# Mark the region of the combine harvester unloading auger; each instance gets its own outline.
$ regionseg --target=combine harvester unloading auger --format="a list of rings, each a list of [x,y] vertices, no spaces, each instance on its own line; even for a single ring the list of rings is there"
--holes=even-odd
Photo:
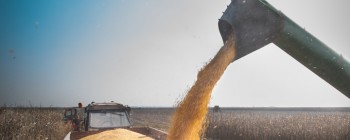
[[[224,45],[212,60],[199,71],[196,82],[190,89],[185,97],[179,104],[173,116],[172,122],[167,139],[172,140],[184,139],[199,140],[201,135],[205,129],[205,125],[203,125],[207,111],[207,106],[209,102],[212,90],[230,63],[272,42],[278,46],[305,66],[345,95],[350,99],[350,65],[346,60],[313,36],[307,32],[282,13],[274,8],[264,0],[232,0],[230,4],[219,21],[219,29],[223,39]]]
[[[316,74],[349,98],[350,98],[350,64],[340,55],[328,47],[322,42],[299,26],[281,12],[277,10],[267,2],[264,0],[232,0],[230,4],[219,21],[219,29],[223,40],[225,43],[230,34],[234,33],[236,37],[236,60],[270,43],[273,43],[279,47],[310,70]]]

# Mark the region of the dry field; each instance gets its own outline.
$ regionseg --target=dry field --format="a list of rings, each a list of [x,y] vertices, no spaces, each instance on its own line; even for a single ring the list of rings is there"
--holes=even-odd
[[[0,140],[12,140],[10,139],[21,140],[62,140],[66,134],[70,131],[70,127],[63,122],[63,109],[37,108],[0,108]]]
[[[346,108],[336,109],[337,108],[321,109],[314,108],[302,109],[280,109],[262,108],[254,109],[233,108],[229,109],[223,109],[219,112],[214,112],[211,110],[208,115],[207,124],[207,128],[205,136],[207,139],[230,140],[234,139],[237,140],[331,140],[341,140],[350,139],[350,109]],[[174,109],[166,109],[133,109],[131,113],[131,119],[134,125],[140,125],[151,126],[166,131],[169,129],[171,114]]]
[[[219,112],[210,111],[208,115],[207,127],[206,135],[207,139],[219,139],[252,140],[256,139],[261,140],[273,140],[277,139],[290,140],[341,140],[350,139],[350,108],[336,109],[288,109],[239,109],[235,108],[233,109],[223,109]],[[62,139],[66,135],[70,128],[62,121],[63,113],[62,109],[25,108],[27,109],[0,108],[0,140],[17,139]],[[150,126],[165,131],[169,130],[171,116],[174,109],[166,108],[133,108],[130,115],[133,126]]]
[[[168,108],[133,108],[130,113],[130,117],[132,125],[135,126],[150,126],[157,129],[167,132],[167,131],[170,127],[171,116],[173,112],[176,109]]]

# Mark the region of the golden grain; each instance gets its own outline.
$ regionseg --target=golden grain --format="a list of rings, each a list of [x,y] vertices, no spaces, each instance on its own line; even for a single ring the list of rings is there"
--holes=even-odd
[[[211,97],[211,93],[215,85],[222,75],[229,64],[234,60],[235,54],[235,41],[234,36],[231,36],[225,44],[225,46],[221,48],[214,58],[205,66],[199,72],[197,76],[197,80],[188,92],[185,98],[181,101],[176,110],[174,115],[167,139],[170,140],[199,140],[201,133],[205,129],[203,124],[205,120],[208,108],[207,107]]]

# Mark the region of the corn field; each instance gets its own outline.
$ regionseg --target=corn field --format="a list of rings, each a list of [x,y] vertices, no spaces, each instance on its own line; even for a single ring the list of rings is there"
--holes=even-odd
[[[350,109],[343,110],[333,109],[299,110],[301,109],[290,110],[278,109],[280,110],[268,109],[222,109],[216,112],[212,110],[207,114],[206,132],[203,139],[212,140],[302,140],[341,140],[350,139]],[[57,139],[61,140],[71,130],[70,125],[63,122],[63,109],[37,108],[0,108],[0,140],[18,140],[26,139],[30,140],[34,139],[45,140]],[[150,126],[164,131],[168,130],[170,126],[171,116],[174,110],[173,108],[138,108],[132,110],[130,116],[133,126]]]
[[[0,139],[3,140],[12,140],[10,139],[19,140],[62,140],[66,134],[70,131],[70,125],[66,124],[63,120],[63,109],[37,108],[0,108]]]
[[[230,110],[223,110],[219,112],[212,112],[208,114],[208,119],[206,135],[207,138],[225,140],[233,139],[238,140],[315,140],[341,140],[350,139],[350,112],[346,111],[323,111],[318,110],[300,111],[296,110],[292,111],[262,111],[256,110],[252,111],[244,110],[238,110],[234,111]]]
[[[212,140],[341,140],[350,139],[350,108],[298,108],[290,109],[282,108],[278,109],[264,108],[256,109],[258,108],[227,108],[216,111],[212,110],[207,114],[206,131],[203,139]],[[172,112],[175,110],[170,108],[168,109],[141,108],[139,109],[132,109],[131,114],[131,120],[135,126],[150,126],[165,131],[169,130]]]

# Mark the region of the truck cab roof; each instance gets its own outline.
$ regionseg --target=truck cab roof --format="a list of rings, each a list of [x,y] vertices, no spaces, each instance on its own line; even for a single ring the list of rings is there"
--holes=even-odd
[[[123,104],[116,103],[110,102],[112,103],[93,103],[89,104],[86,108],[86,111],[99,110],[127,110],[128,107],[123,105]]]

